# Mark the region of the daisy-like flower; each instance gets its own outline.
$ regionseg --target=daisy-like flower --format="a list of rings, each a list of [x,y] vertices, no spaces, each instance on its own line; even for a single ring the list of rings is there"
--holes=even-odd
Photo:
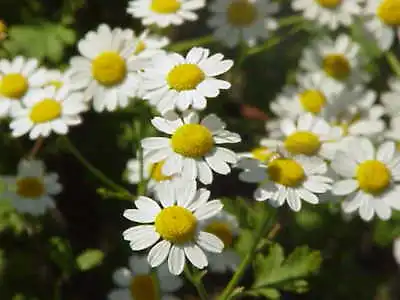
[[[134,17],[142,19],[142,24],[146,26],[153,24],[163,28],[172,25],[181,25],[185,21],[194,21],[198,19],[197,13],[193,12],[200,9],[205,6],[205,0],[131,0],[129,4],[127,11],[130,14]]]
[[[38,67],[39,63],[36,59],[29,59],[19,56],[10,61],[4,59],[0,60],[0,117],[10,116],[14,108],[19,105],[19,103],[28,92],[33,89],[39,88],[49,79],[45,69]]]
[[[84,38],[78,42],[78,48],[81,55],[71,58],[71,73],[70,80],[74,89],[84,89],[85,101],[93,100],[93,106],[96,111],[101,112],[105,110],[109,111],[113,111],[120,107],[127,107],[129,103],[129,98],[135,97],[137,92],[140,80],[138,72],[145,66],[145,62],[133,54],[139,45],[140,41],[133,39],[133,34],[131,30],[122,30],[118,28],[111,30],[108,25],[101,24],[96,31],[88,32]]]
[[[362,5],[365,0],[294,0],[292,3],[292,8],[296,11],[302,11],[304,18],[317,22],[321,25],[327,27],[331,30],[337,30],[342,25],[348,27],[354,22],[354,18],[362,13]]]
[[[197,110],[201,110],[205,109],[207,102],[206,98],[214,98],[218,96],[221,89],[229,89],[231,85],[229,82],[214,78],[228,71],[233,65],[233,60],[223,60],[224,56],[220,53],[209,56],[211,52],[207,49],[194,47],[190,50],[185,58],[176,53],[155,56],[151,66],[145,69],[143,76],[145,93],[144,94],[144,99],[149,100],[151,105],[155,105],[160,112],[164,113],[175,108],[184,111],[191,107]]]
[[[232,150],[217,146],[218,144],[231,143],[237,143],[242,140],[238,134],[225,130],[225,125],[218,117],[213,114],[209,115],[199,122],[199,116],[194,112],[190,112],[182,119],[175,115],[171,114],[169,119],[158,117],[153,118],[151,122],[158,130],[172,136],[170,138],[162,137],[152,137],[143,139],[141,143],[146,152],[145,158],[153,163],[165,161],[162,167],[162,173],[168,176],[175,174],[180,174],[183,179],[189,179],[193,180],[197,178],[204,184],[210,184],[213,179],[212,170],[217,173],[222,174],[228,174],[231,170],[228,163],[233,164],[237,163],[237,156]]]
[[[14,177],[8,176],[4,176],[3,179],[6,184],[6,189],[2,196],[4,198],[10,201],[13,207],[20,213],[25,213],[37,216],[45,214],[48,208],[53,208],[55,205],[53,197],[61,192],[62,188],[61,184],[58,181],[58,175],[55,173],[50,173],[46,174],[43,162],[36,160],[26,160],[24,159],[19,162],[18,166],[17,175]]]
[[[398,0],[367,0],[365,11],[366,20],[363,23],[369,38],[373,38],[381,50],[388,50],[392,45],[395,39],[395,28],[398,28],[400,25],[400,4]]]
[[[204,251],[218,253],[222,252],[224,245],[222,241],[214,235],[201,230],[199,224],[214,216],[220,212],[223,206],[219,200],[208,201],[210,194],[209,190],[203,189],[197,190],[195,181],[190,181],[177,188],[171,188],[168,194],[159,194],[160,198],[158,199],[161,205],[149,198],[141,196],[135,202],[137,209],[129,209],[124,212],[124,217],[134,222],[141,223],[145,225],[137,225],[126,230],[123,234],[125,240],[129,241],[132,250],[137,251],[143,250],[151,247],[148,256],[148,262],[153,268],[161,265],[164,261],[168,260],[168,267],[170,272],[175,275],[182,274],[184,267],[186,258],[197,268],[202,269],[208,265],[208,261]]]
[[[70,86],[64,86],[57,90],[53,85],[45,88],[32,91],[23,99],[24,106],[20,106],[15,109],[10,127],[12,130],[12,136],[19,137],[29,132],[30,139],[36,139],[40,136],[47,137],[53,132],[63,135],[68,133],[68,127],[77,125],[82,122],[81,117],[78,115],[87,109],[83,99],[83,94],[79,92],[71,92]]]
[[[154,300],[158,299],[157,296],[158,284],[161,294],[161,300],[168,300],[179,299],[169,294],[178,290],[183,286],[183,282],[181,278],[170,273],[166,264],[162,264],[157,270],[157,275],[158,283],[154,280],[151,273],[151,268],[145,256],[138,256],[134,255],[129,258],[129,268],[124,267],[116,270],[113,274],[113,281],[118,287],[110,292],[108,296],[108,300]]]
[[[369,74],[365,68],[367,64],[365,57],[362,54],[360,46],[357,43],[353,42],[349,36],[341,34],[334,41],[329,38],[325,38],[319,41],[314,45],[304,50],[303,56],[300,61],[300,67],[305,71],[311,73],[318,73],[342,85],[353,85],[365,82],[370,78]]]
[[[318,156],[325,159],[332,159],[338,146],[338,143],[342,135],[342,129],[339,127],[332,127],[323,119],[308,113],[299,117],[296,122],[290,119],[285,119],[281,121],[280,128],[284,135],[284,141],[278,140],[262,139],[261,144],[272,149],[275,149],[279,147],[285,150],[292,155],[297,155]]]
[[[256,159],[263,162],[267,161],[272,158],[273,158],[276,153],[267,147],[263,146],[259,146],[252,149],[248,152],[238,153],[238,156],[240,159],[245,158],[249,158]]]
[[[317,204],[321,201],[317,195],[325,193],[330,189],[332,181],[329,177],[323,176],[327,171],[327,166],[325,162],[316,157],[310,157],[302,155],[297,155],[292,158],[281,156],[267,163],[260,162],[252,159],[242,160],[239,167],[245,170],[238,176],[242,181],[260,184],[254,193],[254,198],[258,201],[263,201],[267,200],[272,205],[276,207],[282,206],[286,202],[293,211],[300,211],[302,204],[301,199],[312,204]]]
[[[207,257],[209,262],[209,267],[211,271],[219,273],[224,273],[228,271],[235,271],[241,261],[240,257],[232,247],[234,239],[239,233],[239,225],[237,221],[236,217],[222,210],[219,214],[209,220],[207,220],[203,226],[204,230],[205,231],[215,235],[224,243],[224,249],[222,253],[218,254],[211,253],[207,253]]]
[[[148,30],[144,30],[140,35],[136,37],[137,40],[136,47],[133,54],[141,58],[147,58],[149,59],[156,55],[164,52],[163,48],[169,44],[169,39],[166,37],[158,36],[153,34],[149,34]]]
[[[380,145],[377,150],[369,139],[365,138],[354,138],[349,145],[347,151],[338,151],[334,159],[331,164],[332,169],[343,178],[335,183],[332,188],[332,194],[339,196],[347,196],[341,206],[345,213],[352,213],[357,211],[362,219],[369,221],[373,218],[375,214],[381,219],[386,220],[391,218],[392,208],[400,209],[400,187],[398,183],[400,179],[400,157],[396,154],[395,144],[392,142],[386,142]]]
[[[62,86],[67,85],[71,86],[71,79],[70,81],[71,70],[60,71],[60,70],[55,69],[53,70],[48,70],[47,73],[47,77],[46,81],[43,86],[44,87],[49,86],[53,86],[57,88],[59,90]]]
[[[233,47],[240,43],[242,40],[253,47],[258,39],[267,39],[271,31],[275,30],[278,26],[276,21],[271,16],[279,11],[279,7],[277,3],[273,3],[269,0],[215,0],[215,2],[210,5],[210,9],[213,14],[208,21],[208,25],[214,29],[214,35],[216,39],[223,42],[229,47]]]
[[[400,264],[400,237],[399,237],[394,240],[393,248],[393,252],[395,260],[399,266]]]

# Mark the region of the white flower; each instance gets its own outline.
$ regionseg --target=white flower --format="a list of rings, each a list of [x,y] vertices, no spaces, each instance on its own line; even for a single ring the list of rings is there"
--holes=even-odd
[[[46,75],[46,81],[43,85],[43,87],[49,86],[53,86],[57,89],[61,88],[62,86],[67,85],[71,86],[71,79],[70,81],[71,70],[68,69],[64,71],[56,70],[58,69],[54,69],[52,70],[48,70]]]
[[[27,93],[33,89],[41,87],[46,81],[48,77],[45,69],[38,67],[39,63],[36,59],[27,59],[18,55],[11,61],[4,59],[0,59],[0,117],[5,117],[10,116],[15,107],[19,105],[19,103]]]
[[[270,16],[278,12],[279,7],[277,3],[273,3],[269,0],[215,0],[210,6],[210,8],[212,15],[208,21],[208,25],[214,30],[214,35],[218,41],[221,41],[230,47],[233,47],[240,43],[242,40],[253,47],[258,39],[265,39],[269,37],[271,31],[276,29],[278,26],[276,21]]]
[[[281,148],[285,150],[292,155],[301,155],[313,156],[315,155],[325,159],[332,159],[338,146],[338,143],[342,135],[342,131],[340,127],[332,127],[323,119],[309,113],[299,116],[296,122],[290,119],[284,119],[281,121],[280,128],[284,135],[284,141],[265,139],[261,140],[261,144],[272,149]]]
[[[14,177],[8,176],[4,176],[3,179],[6,184],[6,189],[2,196],[4,198],[10,201],[13,207],[20,213],[25,213],[37,216],[40,215],[44,215],[49,208],[53,208],[55,205],[53,197],[61,192],[62,188],[61,184],[58,181],[58,175],[55,173],[45,173],[45,168],[43,162],[36,160],[26,160],[24,159],[19,162],[18,166],[17,175]]]
[[[41,136],[47,137],[53,132],[63,135],[68,132],[68,127],[77,125],[81,123],[80,113],[86,110],[86,106],[84,102],[82,93],[76,92],[71,92],[70,87],[66,85],[57,90],[53,85],[42,89],[37,89],[30,92],[24,97],[23,102],[24,106],[16,107],[10,127],[12,130],[12,136],[19,137],[29,132],[30,139],[36,139]]]
[[[229,82],[214,78],[228,71],[233,65],[233,60],[223,60],[224,56],[220,53],[209,56],[211,52],[207,49],[194,47],[190,50],[185,58],[176,53],[155,56],[152,62],[152,66],[145,69],[143,76],[145,93],[144,94],[144,99],[149,100],[151,105],[155,105],[162,114],[177,107],[181,111],[185,111],[191,106],[197,110],[204,110],[207,104],[206,98],[214,98],[218,96],[221,89],[229,89],[231,85]]]
[[[242,140],[238,134],[225,130],[225,125],[218,117],[213,114],[208,115],[199,124],[199,118],[197,114],[193,112],[189,112],[183,119],[179,118],[175,115],[171,114],[169,119],[158,117],[153,118],[151,122],[158,130],[167,134],[171,135],[171,138],[161,137],[152,137],[143,139],[141,143],[146,152],[145,158],[154,163],[165,160],[165,162],[162,168],[162,173],[168,176],[175,174],[181,174],[182,178],[195,180],[197,177],[203,184],[210,184],[213,179],[212,170],[220,174],[228,174],[231,170],[228,163],[233,164],[237,163],[237,155],[232,151],[216,145],[227,143],[237,143]]]
[[[167,37],[157,36],[159,35],[149,34],[149,30],[144,30],[139,36],[135,37],[138,41],[135,49],[133,54],[138,56],[140,58],[147,58],[149,59],[158,54],[166,52],[162,49],[169,44],[169,40]]]
[[[263,146],[252,148],[250,152],[246,152],[240,153],[237,154],[240,159],[245,158],[251,158],[256,159],[263,162],[267,161],[272,158],[276,155],[276,152],[273,151],[267,147]]]
[[[331,30],[337,30],[342,25],[348,27],[353,24],[355,17],[360,15],[362,11],[361,6],[365,0],[294,0],[292,3],[292,8],[296,11],[303,11],[304,18],[318,22],[320,25],[328,27]]]
[[[363,23],[365,29],[367,34],[368,34],[367,39],[371,39],[375,40],[379,48],[384,51],[389,49],[392,45],[395,39],[395,32],[394,28],[400,26],[400,4],[398,0],[367,0],[366,8],[364,13],[366,17]]]
[[[153,24],[155,24],[160,27],[167,27],[170,25],[180,25],[185,21],[194,21],[198,19],[197,14],[193,12],[200,9],[205,6],[205,0],[133,0],[129,2],[129,6],[127,12],[133,16],[133,17],[142,19],[142,24],[146,26]]]
[[[306,72],[314,73],[318,73],[327,78],[333,80],[337,83],[344,85],[353,85],[366,82],[370,76],[366,69],[367,61],[363,55],[360,47],[357,43],[353,42],[349,36],[341,34],[334,41],[327,37],[316,42],[316,44],[304,50],[300,63],[300,68]]]
[[[133,54],[140,41],[133,38],[133,32],[130,30],[122,30],[118,28],[111,30],[108,25],[103,24],[99,26],[97,31],[88,32],[84,38],[78,42],[78,48],[81,55],[71,58],[71,85],[76,89],[84,89],[85,101],[93,100],[93,106],[96,111],[101,112],[105,110],[113,111],[120,107],[127,107],[131,98],[136,96],[140,81],[139,72],[145,65],[145,61]]]
[[[203,231],[199,227],[199,223],[208,219],[219,213],[224,205],[218,200],[208,201],[210,193],[208,190],[204,189],[197,190],[195,181],[190,181],[175,189],[171,187],[169,195],[160,195],[161,208],[157,202],[149,198],[141,196],[135,202],[137,209],[129,209],[124,212],[124,217],[134,222],[145,224],[132,227],[126,230],[123,234],[125,240],[129,241],[132,250],[137,251],[143,250],[151,247],[148,257],[149,264],[153,267],[157,267],[167,260],[169,271],[176,276],[182,273],[185,265],[185,257],[197,268],[201,269],[207,266],[208,262],[204,250],[216,253],[220,253],[223,249],[224,245],[222,241],[214,235]]]
[[[283,157],[279,157],[267,163],[263,163],[253,159],[242,160],[239,167],[245,170],[241,174],[240,172],[239,177],[242,181],[259,184],[258,188],[254,191],[254,196],[257,201],[263,201],[268,200],[270,204],[276,207],[282,206],[286,202],[293,211],[300,211],[302,205],[301,200],[314,204],[320,203],[320,198],[315,194],[322,194],[330,190],[332,180],[324,175],[327,171],[327,166],[325,162],[316,157],[310,157],[299,155],[292,158]]]
[[[151,268],[145,256],[138,256],[134,255],[129,258],[129,268],[124,267],[116,270],[113,274],[113,281],[118,287],[110,292],[108,296],[108,300],[141,300],[145,299],[150,300],[156,299],[157,294],[158,284],[161,292],[161,300],[171,299],[172,295],[168,294],[178,290],[182,287],[183,283],[181,278],[170,273],[166,264],[162,264],[157,270],[157,275],[158,283],[153,278],[151,272]]]
[[[395,260],[399,266],[400,264],[400,237],[399,237],[394,240],[393,248],[393,252]]]
[[[222,210],[218,215],[206,221],[203,226],[204,230],[205,231],[215,235],[224,243],[224,248],[223,252],[219,254],[211,253],[207,253],[207,257],[209,262],[209,267],[211,271],[219,273],[224,273],[228,271],[235,271],[239,265],[241,260],[239,256],[233,248],[233,243],[234,239],[239,233],[239,225],[237,221],[236,217]]]
[[[384,142],[376,151],[370,140],[366,138],[353,138],[346,152],[342,151],[338,151],[331,165],[332,169],[343,178],[335,183],[332,188],[332,193],[339,196],[347,196],[342,205],[342,209],[347,213],[358,212],[362,219],[369,221],[373,218],[375,214],[381,219],[386,220],[390,218],[392,208],[400,209],[400,187],[398,183],[400,179],[400,157],[396,154],[395,144],[392,142]]]

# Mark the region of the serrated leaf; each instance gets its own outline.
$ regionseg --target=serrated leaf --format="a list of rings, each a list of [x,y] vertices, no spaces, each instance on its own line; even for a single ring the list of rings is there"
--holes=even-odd
[[[80,271],[86,271],[96,267],[100,265],[102,262],[104,258],[104,254],[101,250],[95,249],[88,249],[81,254],[76,258],[76,262],[78,267]]]

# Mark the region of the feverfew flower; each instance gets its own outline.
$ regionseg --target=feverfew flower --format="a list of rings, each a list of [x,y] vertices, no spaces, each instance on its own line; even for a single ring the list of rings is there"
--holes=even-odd
[[[370,77],[365,68],[367,62],[365,58],[362,54],[360,46],[357,43],[353,42],[349,36],[341,34],[334,41],[327,37],[316,42],[316,44],[304,50],[303,56],[300,62],[300,66],[303,71],[313,73],[318,73],[325,77],[335,81],[337,83],[347,86],[366,82]]]
[[[216,39],[223,42],[229,47],[233,47],[240,43],[242,39],[250,46],[254,46],[258,39],[266,39],[270,34],[270,32],[278,27],[277,22],[270,16],[278,12],[279,7],[277,3],[273,3],[269,0],[216,0],[210,5],[210,9],[213,15],[211,17],[208,21],[208,25],[215,30],[214,35]]]
[[[122,30],[118,28],[111,30],[108,25],[103,24],[99,26],[97,31],[88,32],[84,38],[78,42],[78,48],[81,55],[71,58],[71,85],[76,89],[84,89],[85,101],[93,100],[93,106],[96,111],[101,112],[105,110],[109,111],[113,111],[120,107],[127,107],[129,103],[129,98],[135,97],[137,93],[140,80],[138,72],[145,66],[145,62],[134,54],[135,50],[138,46],[140,41],[133,39],[133,34],[131,30]]]
[[[339,196],[347,196],[341,206],[345,213],[352,213],[357,211],[362,219],[369,221],[373,218],[375,214],[381,219],[387,220],[391,217],[392,209],[400,209],[400,186],[398,183],[400,180],[400,157],[396,152],[395,145],[392,141],[381,144],[376,151],[374,146],[370,140],[366,138],[354,138],[349,144],[347,151],[338,151],[334,159],[331,164],[332,169],[343,178],[335,183],[332,188],[332,194]]]
[[[48,78],[48,76],[45,69],[38,67],[39,63],[36,59],[27,59],[18,55],[11,61],[4,59],[0,59],[0,117],[6,117],[11,115],[12,111],[29,91],[36,88],[40,88],[45,83]]]
[[[365,0],[294,0],[292,3],[292,8],[297,11],[302,11],[304,18],[318,22],[320,25],[328,27],[331,30],[337,30],[340,25],[348,27],[354,22],[354,18],[360,15],[362,11],[361,6]]]
[[[133,17],[142,19],[142,24],[146,26],[154,24],[160,27],[167,27],[170,25],[180,25],[185,21],[195,21],[198,17],[194,11],[201,9],[205,6],[205,0],[133,0],[129,2],[129,6],[127,12],[133,16]]]
[[[174,114],[170,114],[169,118],[156,117],[151,120],[152,124],[160,131],[170,135],[170,138],[162,137],[152,137],[143,139],[141,143],[145,151],[145,159],[153,163],[165,161],[161,169],[162,173],[168,176],[175,174],[180,174],[183,179],[189,179],[193,180],[197,178],[204,184],[210,184],[213,179],[212,170],[220,174],[228,174],[231,170],[228,164],[235,164],[237,161],[237,155],[232,150],[217,146],[218,144],[231,143],[237,143],[242,140],[238,134],[225,130],[225,125],[218,117],[213,114],[209,115],[199,122],[199,116],[194,112],[188,112],[186,116],[182,119]]]
[[[223,60],[224,56],[218,53],[211,56],[208,49],[195,47],[190,50],[185,58],[176,53],[155,56],[151,66],[145,69],[143,76],[144,94],[144,99],[149,100],[150,104],[155,105],[162,114],[170,110],[177,109],[184,111],[191,107],[197,110],[201,110],[205,109],[207,102],[206,98],[214,98],[218,96],[221,89],[229,89],[231,85],[229,82],[214,78],[228,71],[233,65],[233,60]]]
[[[398,28],[400,25],[400,2],[397,0],[367,0],[365,11],[366,20],[363,23],[366,30],[369,35],[368,38],[372,38],[376,41],[379,48],[384,51],[389,49],[392,45],[394,41],[395,37],[395,28]]]
[[[235,271],[239,264],[241,260],[239,256],[233,248],[234,239],[239,233],[239,225],[235,216],[228,213],[222,210],[218,215],[206,221],[204,225],[204,231],[211,233],[218,237],[224,244],[224,248],[223,252],[219,254],[211,253],[207,253],[207,257],[209,262],[209,267],[211,271],[219,273],[224,273],[228,271]]]
[[[43,162],[36,160],[26,160],[24,159],[19,162],[18,166],[17,175],[14,177],[8,176],[4,176],[3,179],[6,184],[6,189],[2,196],[4,198],[10,201],[13,207],[20,213],[25,213],[37,216],[40,215],[44,215],[49,208],[53,208],[55,205],[53,197],[61,192],[62,188],[61,184],[58,181],[58,175],[55,173],[45,173],[45,168]]]
[[[46,81],[43,86],[44,87],[49,86],[53,86],[57,89],[61,88],[64,85],[69,85],[71,86],[70,78],[71,72],[71,70],[59,71],[61,70],[54,69],[52,70],[48,70],[47,73],[47,77]]]
[[[129,268],[124,267],[116,270],[113,274],[113,281],[119,287],[112,290],[108,295],[108,300],[157,300],[158,283],[161,294],[161,300],[168,300],[179,299],[169,294],[178,290],[182,287],[183,283],[181,278],[170,273],[166,264],[161,265],[157,270],[157,281],[154,280],[151,273],[151,268],[145,256],[140,256],[132,255],[129,260]]]
[[[256,201],[267,201],[275,207],[281,206],[286,202],[293,211],[300,211],[302,206],[301,200],[314,204],[320,203],[319,195],[327,192],[331,187],[332,179],[323,175],[327,172],[327,166],[325,162],[316,157],[310,157],[299,155],[292,158],[280,156],[269,162],[265,163],[250,159],[240,161],[239,167],[245,170],[238,175],[242,181],[260,184],[253,194]]]
[[[167,260],[169,270],[172,274],[177,275],[182,274],[185,264],[186,257],[196,268],[202,269],[208,265],[208,261],[206,256],[204,250],[211,252],[218,253],[222,252],[224,245],[222,241],[214,235],[204,231],[199,228],[200,223],[214,216],[220,212],[223,206],[219,200],[208,201],[210,194],[209,190],[203,189],[197,190],[195,181],[190,181],[177,188],[171,187],[169,195],[160,195],[159,204],[150,198],[141,196],[135,202],[137,209],[129,209],[124,212],[124,217],[134,222],[143,224],[145,225],[136,225],[124,231],[123,235],[125,240],[129,241],[132,250],[137,251],[143,250],[151,247],[148,256],[148,262],[153,267],[157,267]]]
[[[151,59],[155,55],[166,52],[163,50],[163,48],[169,44],[169,40],[167,37],[157,36],[159,35],[149,34],[149,30],[144,30],[139,36],[135,37],[138,40],[133,54],[140,58],[144,58]]]
[[[86,110],[86,106],[84,102],[82,93],[78,92],[71,92],[70,87],[66,85],[57,90],[53,85],[42,89],[33,90],[26,95],[23,100],[23,105],[16,107],[10,127],[12,130],[12,136],[19,137],[29,132],[30,139],[36,139],[41,136],[47,137],[53,132],[63,135],[68,133],[68,127],[77,125],[81,123],[81,118],[79,114]]]
[[[332,159],[338,146],[338,142],[342,135],[342,131],[340,127],[332,127],[323,119],[309,113],[302,115],[295,121],[288,119],[283,119],[280,124],[280,128],[283,134],[284,134],[283,141],[279,140],[263,139],[261,142],[262,145],[273,149],[282,148],[292,155],[297,155],[318,156],[324,159]]]

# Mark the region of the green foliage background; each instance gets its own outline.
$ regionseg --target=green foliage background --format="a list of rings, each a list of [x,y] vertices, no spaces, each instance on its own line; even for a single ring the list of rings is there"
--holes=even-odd
[[[102,185],[67,152],[62,141],[53,137],[46,141],[38,157],[44,159],[49,169],[59,173],[65,191],[57,198],[58,210],[39,220],[18,215],[6,204],[0,201],[0,300],[71,300],[104,299],[112,287],[111,276],[113,269],[126,264],[131,251],[121,237],[121,232],[130,225],[122,217],[123,210],[130,206],[129,202],[100,196],[96,191]],[[337,204],[326,204],[315,207],[307,206],[298,214],[283,208],[278,210],[278,216],[281,228],[273,244],[266,239],[264,247],[254,263],[255,274],[247,273],[243,284],[254,289],[248,296],[290,299],[376,299],[381,300],[400,299],[400,275],[392,255],[392,239],[400,234],[400,215],[396,214],[390,222],[375,221],[368,225],[357,218],[344,221]],[[0,0],[0,16],[9,25],[9,39],[4,42],[0,51],[0,57],[20,55],[36,57],[50,68],[66,68],[70,56],[76,54],[75,43],[89,30],[95,29],[102,21],[112,26],[126,27],[141,30],[140,23],[126,14],[126,0]],[[285,83],[292,80],[298,59],[302,50],[319,32],[309,23],[305,30],[290,36],[285,28],[277,35],[282,41],[276,46],[247,58],[240,69],[231,74],[232,89],[210,103],[208,110],[216,113],[226,120],[230,129],[243,135],[243,143],[235,150],[244,151],[255,145],[264,132],[264,121],[246,119],[241,113],[242,104],[253,105],[268,113],[268,104]],[[150,119],[150,114],[144,105],[136,104],[127,110],[110,113],[86,113],[83,125],[73,129],[70,138],[81,152],[96,166],[120,183],[126,161],[137,151],[133,124],[144,112]],[[252,232],[262,218],[269,215],[257,215],[256,210],[245,214],[241,202],[250,200],[253,187],[239,182],[235,172],[231,176],[218,178],[211,188],[214,197],[223,197],[227,208],[239,217],[243,232],[236,245],[239,253],[246,253]],[[13,174],[19,159],[28,153],[33,144],[25,139],[14,140],[9,138],[8,123],[4,121],[0,132],[1,146],[0,174]],[[202,12],[199,21],[171,30],[168,34],[174,42],[210,34],[205,25],[206,13]],[[383,89],[390,69],[371,49],[371,71],[381,76],[370,85],[379,90]],[[212,292],[223,286],[230,277],[226,275],[216,276],[207,274],[205,282]],[[227,50],[217,44],[210,44],[212,50],[224,52],[227,57],[237,58],[237,51]],[[281,16],[290,15],[288,1],[280,1],[285,8]],[[185,295],[193,293],[189,284],[180,294]],[[134,187],[126,184],[127,188],[134,191]]]

